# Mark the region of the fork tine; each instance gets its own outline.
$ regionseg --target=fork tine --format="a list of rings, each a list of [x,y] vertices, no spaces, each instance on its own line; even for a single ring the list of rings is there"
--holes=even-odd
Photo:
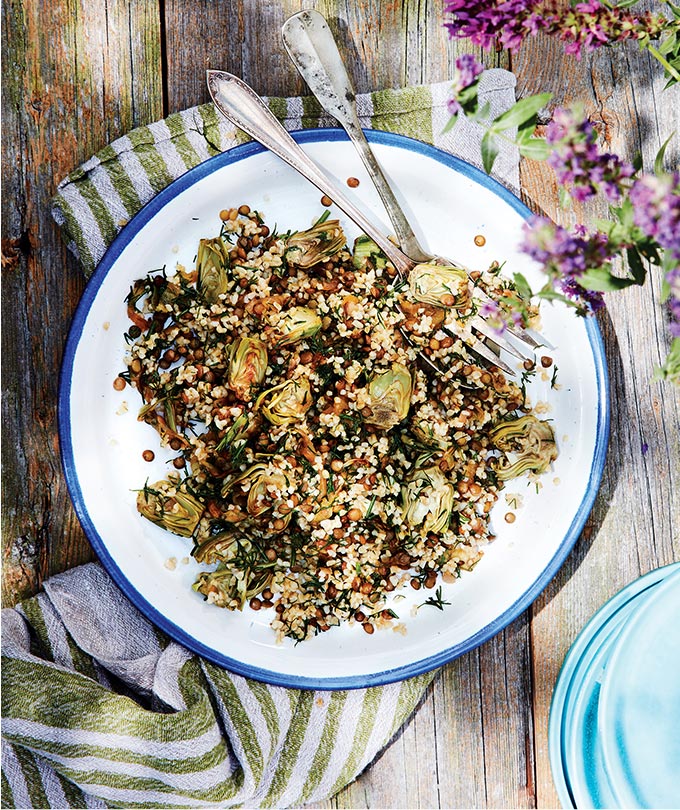
[[[506,330],[521,342],[525,343],[533,349],[536,349],[547,344],[543,339],[542,343],[538,341],[524,329],[520,327],[512,325],[506,325]]]
[[[547,346],[550,344],[538,333],[538,341],[522,327],[508,324],[505,329],[516,338],[531,348],[535,349],[541,346]],[[477,301],[482,302],[493,300],[489,295],[481,290],[476,286],[473,291],[473,296]]]
[[[485,343],[474,336],[474,334],[464,338],[465,343],[468,348],[495,366],[499,367],[507,374],[514,376],[518,373],[500,359]]]
[[[467,348],[474,352],[495,366],[500,368],[509,375],[516,376],[516,371],[503,362],[493,350],[471,333],[463,337],[447,330],[443,330],[456,339],[462,339]],[[430,359],[425,353],[421,351],[418,356],[427,366],[438,374],[442,375],[446,372],[442,367]],[[404,330],[400,330],[401,334],[410,346],[414,346],[413,342]]]
[[[470,325],[486,337],[490,339],[500,347],[515,357],[521,360],[528,359],[535,359],[534,354],[529,348],[522,347],[523,351],[518,349],[514,346],[500,333],[492,327],[480,316],[476,315],[470,319]]]

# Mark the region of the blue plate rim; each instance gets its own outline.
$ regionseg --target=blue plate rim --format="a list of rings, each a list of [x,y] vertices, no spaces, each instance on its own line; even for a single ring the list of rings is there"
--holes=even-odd
[[[626,754],[631,749],[623,749],[624,741],[617,728],[620,721],[620,714],[612,706],[612,693],[615,684],[614,675],[621,670],[626,672],[625,661],[629,655],[631,642],[640,635],[641,630],[640,625],[649,622],[649,614],[671,591],[675,596],[680,580],[680,569],[669,572],[656,586],[621,630],[607,663],[607,667],[601,686],[600,698],[598,706],[598,724],[600,728],[600,743],[605,771],[612,787],[612,791],[617,801],[623,806],[638,806],[641,798],[633,789],[629,774],[633,774],[633,770],[627,770],[624,763],[631,760]],[[640,778],[633,780],[637,788],[640,784]],[[645,803],[639,806],[652,806]]]
[[[324,678],[285,674],[244,664],[205,646],[165,617],[132,586],[107,550],[88,513],[75,469],[70,419],[71,382],[76,350],[90,308],[104,279],[123,250],[147,222],[177,195],[202,178],[222,168],[268,150],[258,143],[248,142],[211,157],[192,168],[165,187],[141,208],[112,242],[89,281],[74,314],[63,355],[59,385],[58,421],[61,459],[67,485],[76,513],[88,539],[101,562],[128,599],[165,633],[197,654],[237,674],[287,688],[336,690],[363,688],[391,683],[420,675],[444,665],[493,637],[529,607],[559,570],[579,536],[596,498],[606,458],[610,421],[609,380],[602,336],[597,322],[591,318],[585,320],[585,327],[593,355],[597,386],[597,422],[595,446],[586,492],[569,528],[552,559],[534,583],[502,614],[464,642],[433,655],[403,666],[368,675]],[[533,215],[529,208],[503,185],[467,162],[435,147],[404,135],[376,130],[366,130],[367,139],[374,143],[405,149],[433,159],[493,192],[526,220]],[[344,130],[333,128],[298,130],[291,135],[300,144],[349,140]]]
[[[577,635],[564,658],[553,692],[549,714],[548,745],[552,775],[559,798],[564,808],[572,808],[576,807],[572,794],[562,746],[564,712],[579,665],[590,646],[613,618],[632,601],[650,593],[669,576],[680,571],[680,562],[674,562],[652,570],[630,582],[606,601],[591,617]]]

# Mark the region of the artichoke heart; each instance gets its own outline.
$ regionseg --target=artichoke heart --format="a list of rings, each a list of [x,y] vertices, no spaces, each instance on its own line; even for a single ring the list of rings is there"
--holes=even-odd
[[[140,490],[137,497],[137,508],[141,515],[155,524],[175,534],[189,538],[194,532],[205,509],[201,502],[175,483],[164,479],[151,486],[147,486]]]
[[[241,336],[230,345],[228,352],[228,385],[235,392],[240,400],[249,400],[252,387],[261,384],[265,377],[268,361],[268,356],[265,344],[260,339]]]
[[[211,564],[218,562],[228,562],[236,557],[240,547],[238,538],[233,532],[225,531],[211,536],[196,545],[192,552],[192,556],[200,563]],[[250,541],[244,540],[246,544],[250,545]]]
[[[237,486],[243,493],[247,493],[246,506],[248,513],[254,517],[258,517],[276,506],[290,486],[290,482],[287,476],[271,464],[257,463],[240,475],[226,482],[222,489],[222,497],[226,497]],[[290,513],[283,519],[286,524],[290,518]]]
[[[410,425],[409,429],[412,437],[422,446],[429,449],[446,450],[450,447],[451,443],[447,433],[439,435],[435,432],[434,428],[420,417]],[[404,438],[408,441],[408,436]]]
[[[377,269],[384,269],[386,265],[386,260],[380,249],[376,243],[366,235],[361,235],[354,241],[353,256],[353,264],[358,269],[363,269],[369,259]]]
[[[323,222],[318,222],[310,229],[293,234],[288,240],[285,255],[287,262],[303,269],[309,268],[322,261],[338,253],[345,245],[346,239],[338,220],[327,220]]]
[[[198,290],[206,302],[211,304],[219,302],[219,296],[227,292],[228,284],[227,268],[229,267],[229,260],[227,246],[220,237],[208,239],[201,239],[198,246],[196,265],[198,280]]]
[[[438,307],[464,309],[469,305],[468,275],[465,270],[458,267],[433,264],[419,264],[412,269],[408,278],[410,291],[413,297],[417,301]]]
[[[553,429],[550,424],[531,415],[526,415],[517,419],[501,423],[490,432],[491,443],[503,454],[499,460],[496,472],[499,480],[508,480],[530,471],[540,474],[545,472],[558,455]]]
[[[406,418],[409,410],[412,390],[412,378],[409,369],[400,363],[393,363],[391,369],[373,377],[368,386],[368,397],[367,404],[371,411],[371,415],[364,418],[366,423],[388,430]]]
[[[274,331],[274,338],[277,344],[281,346],[292,344],[316,334],[321,329],[322,320],[312,308],[300,306],[291,308],[281,313]]]
[[[454,506],[455,490],[453,485],[438,467],[431,466],[418,469],[412,474],[408,482],[403,486],[401,491],[403,512],[405,521],[413,528],[420,528],[421,532],[425,534],[429,532],[439,534],[447,529]]]
[[[268,571],[235,568],[228,564],[220,563],[214,571],[200,573],[193,585],[193,590],[203,594],[207,600],[218,607],[242,609],[249,600],[263,591],[270,583],[273,575]]]
[[[302,419],[313,403],[309,382],[307,377],[283,382],[262,393],[255,402],[255,407],[260,409],[269,422],[275,425],[282,426],[289,425]]]

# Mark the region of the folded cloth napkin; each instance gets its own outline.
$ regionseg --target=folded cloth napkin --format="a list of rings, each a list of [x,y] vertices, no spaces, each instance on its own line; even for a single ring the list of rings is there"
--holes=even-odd
[[[2,767],[2,805],[6,807],[285,807],[322,802],[353,780],[389,741],[419,703],[434,673],[390,685],[351,691],[304,691],[271,686],[238,676],[197,657],[161,633],[129,602],[99,565],[89,564],[50,578],[41,594],[3,612]],[[246,139],[208,104],[179,113],[117,139],[61,182],[52,209],[67,242],[89,276],[120,229],[154,195],[190,167]],[[477,164],[482,131],[464,120],[442,136],[447,119],[447,82],[428,86],[378,92],[357,97],[363,125],[405,134],[425,140]],[[268,103],[289,129],[333,125],[311,98],[268,99]],[[514,76],[500,69],[483,74],[480,96],[489,100],[494,116],[514,102]],[[503,150],[496,164],[497,177],[512,189],[518,187],[518,154],[510,147]]]
[[[244,133],[236,129],[209,103],[170,116],[163,120],[135,130],[113,142],[75,170],[60,184],[53,202],[53,214],[69,247],[79,259],[85,273],[89,276],[118,232],[136,212],[158,192],[189,169],[210,157],[249,139]],[[461,118],[448,133],[441,134],[450,117],[447,105],[451,84],[444,82],[431,85],[381,91],[357,96],[357,106],[362,126],[403,134],[429,143],[481,167],[480,147],[483,130],[476,124]],[[270,108],[289,130],[333,126],[338,124],[326,115],[313,97],[283,99],[267,98]],[[515,76],[505,70],[493,69],[482,74],[479,93],[481,103],[489,102],[492,117],[504,111],[514,102]],[[519,188],[518,151],[510,144],[504,141],[494,167],[494,175],[514,192]]]

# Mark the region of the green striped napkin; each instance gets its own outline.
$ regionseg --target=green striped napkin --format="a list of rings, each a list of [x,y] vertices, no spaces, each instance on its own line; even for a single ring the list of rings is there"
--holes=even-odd
[[[434,675],[430,674],[392,685],[352,691],[302,691],[269,686],[238,676],[197,657],[162,634],[122,596],[113,582],[99,565],[88,564],[49,579],[42,594],[3,612],[3,807],[201,807],[208,806],[285,807],[321,801],[347,784],[376,756],[413,710]]]
[[[304,691],[271,686],[238,676],[197,657],[161,633],[128,601],[98,564],[88,564],[49,579],[43,593],[3,612],[2,767],[2,807],[289,807],[322,802],[349,783],[372,761],[414,710],[432,679],[433,672],[396,684],[351,691]],[[183,112],[119,138],[73,172],[58,188],[52,210],[67,242],[89,276],[120,229],[154,195],[190,167],[246,139],[206,104]],[[423,139],[475,163],[479,161],[480,130],[463,121],[446,134],[448,83],[382,92],[357,97],[363,124]],[[269,104],[289,129],[333,125],[312,99],[269,99]],[[514,76],[494,69],[484,74],[481,94],[496,115],[514,103]],[[496,162],[497,177],[514,189],[518,186],[518,154],[507,148]]]
[[[53,214],[69,247],[79,259],[85,273],[90,275],[117,233],[134,214],[158,192],[188,169],[216,154],[248,140],[246,135],[232,126],[210,103],[175,114],[148,126],[139,128],[116,140],[70,174],[59,186],[53,202]],[[479,125],[460,119],[451,131],[441,134],[450,117],[447,106],[451,83],[444,83],[382,91],[357,96],[357,105],[362,126],[384,130],[418,138],[479,166],[482,130]],[[313,97],[268,99],[269,106],[289,130],[338,125],[326,115]],[[480,101],[489,101],[492,115],[498,115],[514,102],[515,77],[505,70],[493,69],[481,74]],[[519,187],[517,149],[505,143],[494,166],[495,176],[515,191]]]

